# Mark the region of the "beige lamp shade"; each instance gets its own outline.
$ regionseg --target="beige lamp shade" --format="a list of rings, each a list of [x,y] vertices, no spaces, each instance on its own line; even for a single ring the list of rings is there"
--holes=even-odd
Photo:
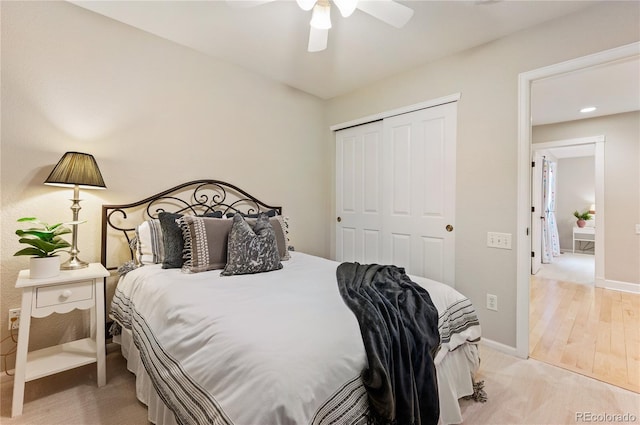
[[[77,185],[82,188],[91,189],[102,189],[106,188],[104,181],[95,159],[92,155],[78,152],[68,152],[63,155],[44,183],[48,185],[67,186],[73,186]]]

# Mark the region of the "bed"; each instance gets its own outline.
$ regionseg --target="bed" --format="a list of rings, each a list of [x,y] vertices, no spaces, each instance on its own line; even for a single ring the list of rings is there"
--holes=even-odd
[[[117,323],[114,341],[120,344],[129,369],[136,377],[136,397],[148,407],[149,420],[158,425],[187,424],[366,424],[369,401],[362,377],[367,358],[358,321],[343,299],[336,283],[337,262],[295,251],[288,244],[288,225],[282,214],[282,207],[268,205],[236,186],[217,180],[199,180],[182,184],[137,202],[124,205],[104,205],[102,220],[102,264],[111,270],[120,267],[121,274],[111,304],[110,317]],[[458,399],[478,394],[479,388],[472,380],[480,362],[477,345],[480,339],[480,328],[475,310],[468,299],[451,287],[425,278],[410,276],[411,280],[427,291],[437,311],[438,350],[434,357],[441,423],[462,423]],[[217,252],[219,226],[241,226],[236,223],[250,223],[257,234],[259,223],[269,222],[278,266],[263,272],[225,275],[235,260],[231,242],[228,251]],[[177,253],[166,234],[176,229],[159,226],[160,216],[166,224],[168,216],[180,226],[183,258],[180,268],[168,260]],[[214,256],[228,255],[227,264],[217,264]]]

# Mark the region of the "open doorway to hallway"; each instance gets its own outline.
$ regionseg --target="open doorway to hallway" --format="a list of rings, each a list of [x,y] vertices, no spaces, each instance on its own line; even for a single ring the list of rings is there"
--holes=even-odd
[[[532,358],[640,393],[640,335],[637,330],[640,325],[640,295],[604,288],[609,285],[604,273],[604,261],[592,263],[594,257],[585,253],[590,246],[595,244],[596,261],[599,253],[604,254],[604,235],[597,232],[604,230],[604,223],[596,224],[593,232],[595,243],[583,241],[585,235],[575,236],[575,219],[559,211],[558,221],[567,220],[565,237],[557,256],[549,266],[534,270],[532,262],[528,262],[534,275],[529,277],[526,293],[528,297],[527,322],[527,352]],[[590,120],[554,123],[544,131],[546,137],[537,140],[559,140],[564,138],[606,133],[614,126],[602,125],[609,117]],[[531,97],[535,98],[535,81],[555,75],[549,71],[540,71],[531,81]],[[531,152],[536,148],[536,128],[534,122],[531,136],[521,138],[528,142]],[[574,204],[573,209],[581,211],[590,209],[589,200],[585,199],[582,205]],[[605,210],[604,196],[596,197],[596,210]],[[574,182],[573,191],[580,191],[580,184]],[[530,241],[534,250],[535,229]],[[599,148],[604,158],[604,142]],[[600,171],[604,172],[604,162],[600,162]],[[532,212],[531,223],[534,227],[535,216]],[[591,263],[594,267],[595,280],[591,271]],[[533,195],[533,179],[529,194]],[[605,218],[603,214],[595,217],[599,220]],[[614,149],[607,149],[609,158]],[[579,72],[587,72],[583,66]],[[584,126],[577,122],[589,122]],[[562,240],[562,231],[557,237]],[[617,118],[612,114],[611,122]],[[586,262],[576,264],[580,259]],[[613,169],[609,163],[609,173]],[[537,210],[539,220],[541,210]],[[570,92],[566,97],[573,97]],[[526,346],[519,342],[519,347]]]

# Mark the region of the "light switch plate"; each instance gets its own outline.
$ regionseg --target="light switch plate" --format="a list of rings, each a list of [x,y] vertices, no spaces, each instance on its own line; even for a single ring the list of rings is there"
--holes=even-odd
[[[489,247],[503,249],[512,249],[512,235],[507,233],[487,232],[487,246]]]

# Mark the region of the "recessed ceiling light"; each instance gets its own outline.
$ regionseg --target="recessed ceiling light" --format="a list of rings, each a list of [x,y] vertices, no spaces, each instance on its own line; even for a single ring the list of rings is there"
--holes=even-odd
[[[586,107],[581,109],[580,112],[583,113],[587,113],[595,111],[597,108],[593,106],[589,107]]]

